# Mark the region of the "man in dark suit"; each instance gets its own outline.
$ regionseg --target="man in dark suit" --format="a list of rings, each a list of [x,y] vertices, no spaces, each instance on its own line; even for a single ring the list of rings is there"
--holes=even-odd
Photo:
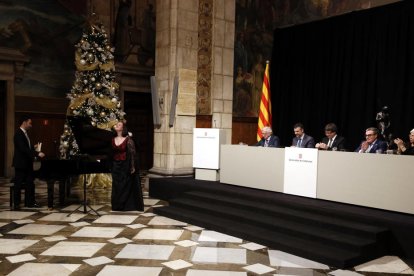
[[[294,132],[295,136],[292,141],[292,146],[294,147],[307,148],[313,148],[315,147],[315,143],[314,138],[304,133],[304,127],[302,123],[296,123],[293,128],[294,128]]]
[[[367,129],[366,130],[365,134],[366,140],[361,142],[360,146],[355,150],[355,152],[364,153],[386,153],[387,147],[387,143],[384,141],[378,139],[379,130],[375,127],[371,127]]]
[[[322,138],[322,142],[316,144],[315,147],[322,150],[337,150],[346,151],[345,140],[345,138],[341,136],[337,135],[337,126],[333,123],[328,123],[325,127],[325,133],[326,137]]]
[[[20,126],[17,130],[14,136],[14,151],[13,162],[12,164],[15,169],[14,186],[14,210],[20,210],[21,192],[22,184],[25,183],[25,202],[28,207],[40,207],[35,201],[35,191],[33,175],[33,162],[35,157],[45,157],[44,153],[36,150],[38,145],[34,146],[30,141],[27,132],[32,126],[32,122],[31,118],[27,116],[23,116],[19,122]]]
[[[264,126],[261,131],[263,136],[262,139],[254,146],[267,147],[278,147],[280,146],[280,142],[278,137],[274,135],[271,128],[267,126]]]

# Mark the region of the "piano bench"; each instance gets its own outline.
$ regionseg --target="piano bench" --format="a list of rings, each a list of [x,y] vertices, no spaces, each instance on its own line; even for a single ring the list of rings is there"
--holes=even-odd
[[[10,189],[10,194],[9,199],[10,205],[9,203],[10,208],[13,208],[14,200],[14,192],[15,184],[11,182],[11,183],[5,185],[5,187],[9,187]],[[22,189],[25,189],[25,186],[23,182]],[[26,196],[24,197],[25,203],[26,206]]]
[[[10,201],[9,199],[10,204],[10,208],[14,207],[13,206],[14,192],[14,183],[9,183],[11,184],[6,184],[5,187],[9,187],[10,189]]]

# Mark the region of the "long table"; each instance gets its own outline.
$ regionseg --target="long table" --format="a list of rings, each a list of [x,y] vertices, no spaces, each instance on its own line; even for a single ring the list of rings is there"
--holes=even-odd
[[[364,154],[349,152],[318,151],[316,198],[321,199],[406,213],[414,214],[414,156],[406,156],[379,154]],[[284,162],[285,150],[281,148],[274,148],[252,147],[240,145],[221,145],[220,162],[220,181],[223,183],[284,193]]]

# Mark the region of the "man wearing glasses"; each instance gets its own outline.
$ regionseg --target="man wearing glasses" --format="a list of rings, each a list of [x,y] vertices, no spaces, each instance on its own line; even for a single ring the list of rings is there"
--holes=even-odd
[[[366,129],[365,134],[366,140],[361,143],[359,147],[355,150],[355,152],[364,153],[380,153],[382,154],[386,152],[387,148],[387,143],[384,141],[378,139],[379,130],[378,129],[374,127],[369,127],[371,128]]]

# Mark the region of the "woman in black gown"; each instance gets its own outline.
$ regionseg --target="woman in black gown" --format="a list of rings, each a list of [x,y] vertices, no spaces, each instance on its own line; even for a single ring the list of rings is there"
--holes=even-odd
[[[129,137],[127,129],[123,122],[119,122],[113,127],[116,135],[112,140],[113,157],[112,172],[112,194],[111,198],[112,210],[117,211],[131,211],[135,210],[142,211],[144,206],[141,186],[139,176],[138,165],[136,157],[136,151],[134,141]]]

